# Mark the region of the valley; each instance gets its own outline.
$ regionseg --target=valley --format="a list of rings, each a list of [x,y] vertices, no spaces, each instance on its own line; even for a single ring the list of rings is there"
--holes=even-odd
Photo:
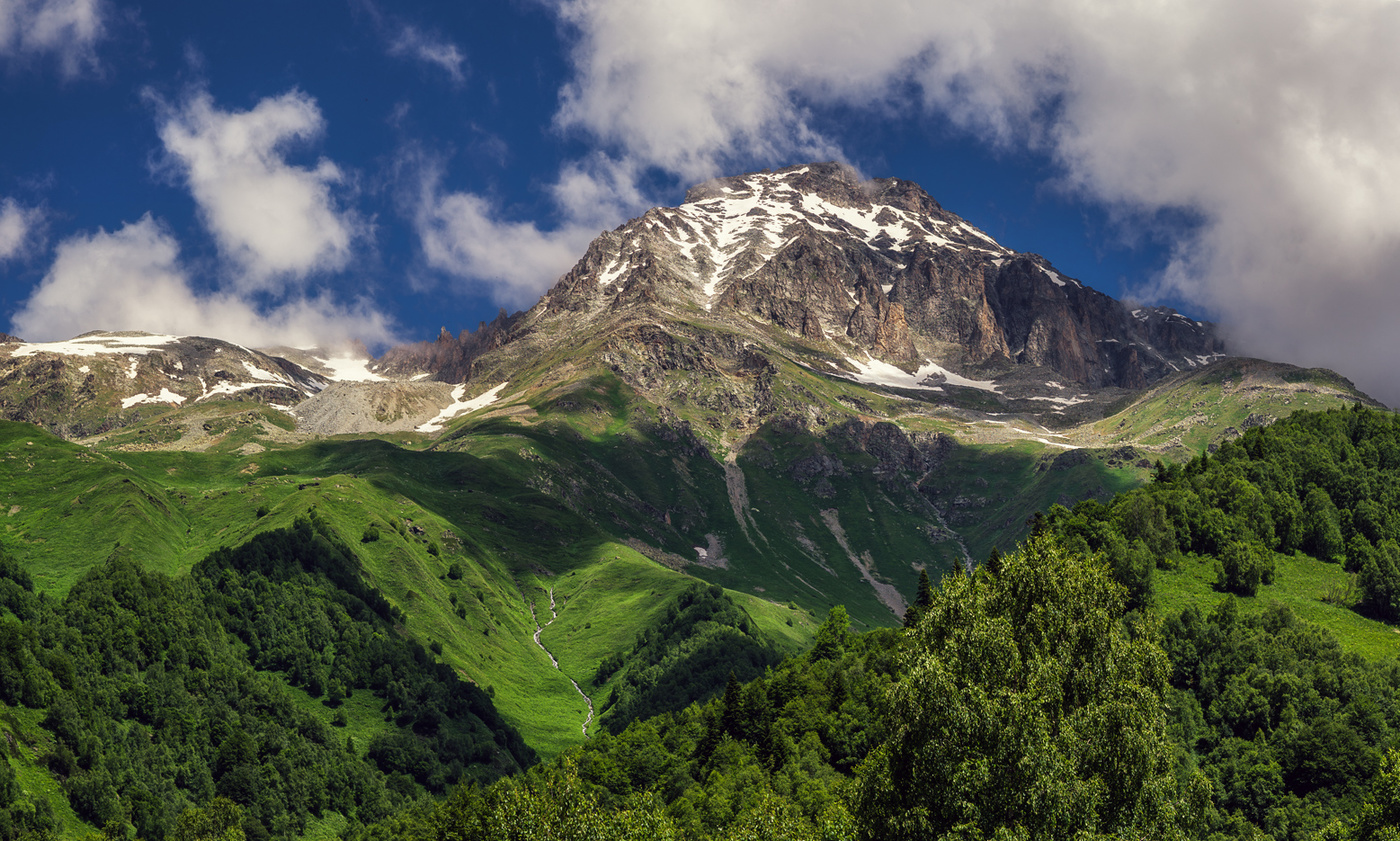
[[[1229,355],[1213,327],[1162,308],[1132,308],[1081,285],[1038,255],[1015,253],[950,213],[915,185],[893,179],[862,183],[838,164],[816,164],[713,181],[598,238],[575,267],[532,309],[371,358],[363,349],[249,349],[220,339],[93,332],[66,342],[0,344],[0,546],[12,561],[6,619],[42,614],[53,627],[86,620],[73,595],[101,591],[132,612],[131,584],[203,605],[188,618],[229,671],[264,688],[269,705],[297,712],[307,746],[260,728],[240,750],[265,759],[342,745],[364,779],[353,804],[266,797],[222,780],[238,762],[221,760],[216,780],[166,790],[145,823],[164,838],[183,809],[235,790],[253,825],[283,837],[350,836],[465,778],[485,784],[540,762],[607,754],[637,721],[701,756],[748,738],[768,772],[798,758],[816,778],[806,812],[836,809],[837,776],[853,774],[875,739],[850,720],[779,746],[763,722],[715,724],[720,694],[778,692],[812,679],[835,715],[846,697],[872,717],[921,579],[960,581],[1020,545],[1047,516],[1086,557],[1107,558],[1154,581],[1149,603],[1169,619],[1192,607],[1215,620],[1228,602],[1215,567],[1224,538],[1153,545],[1153,559],[1092,519],[1223,452],[1233,457],[1288,418],[1385,415],[1339,374]],[[1394,626],[1357,610],[1357,570],[1307,555],[1300,537],[1278,559],[1279,574],[1234,607],[1249,622],[1280,622],[1274,603],[1335,635],[1345,652],[1379,664],[1395,658]],[[36,747],[15,761],[18,775],[55,799],[102,770],[95,753],[49,777],[61,737],[46,704],[5,703],[5,734]],[[58,811],[64,838],[102,827],[101,814],[135,822],[125,790]],[[59,686],[78,643],[56,632],[22,650]],[[189,656],[154,650],[131,658],[123,687],[172,671],[191,681]],[[89,723],[109,734],[165,726],[133,704]],[[267,594],[295,639],[279,649],[255,593]],[[215,761],[223,743],[180,747]],[[451,706],[458,685],[471,709]]]

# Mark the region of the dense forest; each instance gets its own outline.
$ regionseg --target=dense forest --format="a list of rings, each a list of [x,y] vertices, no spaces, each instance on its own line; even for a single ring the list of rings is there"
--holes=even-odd
[[[866,839],[1255,838],[1363,841],[1400,838],[1400,658],[1365,659],[1282,605],[1249,602],[1295,552],[1351,570],[1356,585],[1337,604],[1393,624],[1400,590],[1400,423],[1389,413],[1360,408],[1294,417],[1248,433],[1184,465],[1159,465],[1152,483],[1108,502],[1088,501],[1039,516],[1025,545],[934,584],[922,578],[902,627],[853,634],[843,607],[832,608],[808,652],[780,662],[746,615],[721,589],[698,584],[683,592],[629,650],[602,661],[594,684],[606,693],[604,731],[552,761],[541,764],[480,693],[401,632],[405,617],[363,580],[351,549],[329,538],[313,517],[209,557],[184,579],[151,574],[118,550],[59,601],[37,595],[22,569],[0,556],[0,699],[13,710],[33,710],[51,739],[1,747],[38,756],[74,810],[110,838],[296,838],[318,814],[340,813],[346,839]],[[22,788],[8,763],[0,767],[0,839],[51,837],[56,804]],[[332,707],[367,692],[386,726],[369,744],[356,745],[291,701],[293,690]],[[1163,616],[1153,594],[1185,564],[1212,564],[1220,601]]]
[[[132,833],[143,840],[188,836],[179,829],[216,801],[222,815],[237,814],[237,830],[244,838],[295,837],[311,818],[330,810],[367,822],[379,820],[426,791],[440,793],[463,779],[489,780],[532,764],[535,756],[496,714],[487,697],[393,628],[400,616],[359,578],[352,553],[329,539],[314,519],[302,519],[291,529],[266,533],[237,549],[217,552],[180,580],[145,571],[119,551],[84,577],[60,603],[34,593],[29,577],[6,557],[0,557],[0,701],[10,706],[45,710],[41,723],[52,741],[7,747],[37,753],[78,816],[109,833]],[[373,693],[393,726],[361,747],[294,703],[289,684],[334,707],[355,692]],[[0,838],[45,837],[53,828],[53,803],[18,791],[11,776],[1,780]]]
[[[1303,554],[1340,565],[1357,574],[1357,610],[1390,623],[1400,620],[1400,415],[1356,405],[1352,409],[1315,413],[1300,412],[1266,427],[1256,427],[1183,465],[1158,464],[1153,483],[1104,503],[1088,499],[1070,510],[1055,505],[1042,525],[1061,535],[1072,550],[1103,553],[1139,608],[1151,602],[1154,570],[1178,566],[1188,554],[1215,559],[1218,588],[1244,596],[1254,595],[1260,584],[1273,581],[1277,555]]]
[[[1400,668],[1343,656],[1327,633],[1278,610],[1245,620],[1229,600],[1207,617],[1194,610],[1167,622],[1131,610],[1128,594],[1099,559],[1066,550],[1053,535],[1038,535],[1008,557],[996,556],[971,575],[955,574],[929,593],[907,629],[851,634],[842,608],[833,609],[810,652],[780,664],[745,686],[734,680],[711,702],[633,723],[619,734],[598,737],[555,762],[487,787],[460,786],[442,803],[422,803],[356,835],[355,839],[461,839],[650,838],[692,839],[1251,838],[1382,839],[1400,816],[1400,752],[1395,751]]]
[[[641,633],[630,652],[615,652],[601,662],[594,679],[595,686],[605,683],[626,664],[626,668],[612,682],[600,720],[614,735],[633,720],[682,709],[694,701],[707,699],[726,683],[726,674],[745,682],[761,675],[765,667],[781,660],[771,643],[761,639],[752,620],[719,586],[696,583],[676,597],[656,626]]]

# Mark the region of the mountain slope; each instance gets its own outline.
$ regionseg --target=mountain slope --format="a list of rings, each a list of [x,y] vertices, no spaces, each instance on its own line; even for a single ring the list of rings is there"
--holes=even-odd
[[[1072,280],[1039,256],[1013,253],[944,209],[914,185],[896,180],[862,182],[837,165],[813,165],[701,184],[679,208],[659,208],[602,236],[536,307],[457,336],[392,350],[375,363],[284,347],[260,353],[210,339],[95,333],[61,345],[9,344],[0,349],[0,406],[86,446],[17,426],[0,429],[0,475],[12,495],[4,540],[44,590],[60,593],[119,548],[158,570],[180,575],[217,549],[239,545],[314,512],[362,560],[368,580],[410,619],[406,631],[475,683],[496,688],[495,703],[543,754],[580,740],[589,705],[580,694],[602,663],[662,619],[667,602],[700,579],[725,587],[772,644],[791,651],[810,639],[813,618],[842,603],[857,628],[897,624],[922,570],[936,576],[1017,542],[1032,512],[1141,485],[1157,459],[1181,461],[1266,417],[1367,399],[1335,375],[1224,357],[1213,328],[1166,310],[1133,310]]]

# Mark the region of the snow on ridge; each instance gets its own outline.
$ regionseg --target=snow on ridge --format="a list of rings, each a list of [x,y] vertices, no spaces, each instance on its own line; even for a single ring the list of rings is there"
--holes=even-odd
[[[424,433],[433,433],[441,431],[447,423],[459,415],[480,409],[497,401],[501,392],[510,382],[505,381],[471,400],[462,401],[466,388],[466,383],[454,387],[452,391],[453,403],[440,411],[435,418],[417,427],[416,431]]]
[[[862,207],[835,203],[816,193],[798,190],[788,179],[809,169],[784,173],[755,173],[721,188],[720,193],[676,207],[668,218],[684,226],[694,239],[686,243],[678,233],[650,219],[648,228],[660,231],[694,266],[694,275],[706,309],[710,308],[714,298],[735,276],[734,258],[746,253],[757,257],[761,266],[789,242],[791,225],[801,224],[821,233],[856,237],[872,248],[906,250],[919,243],[980,253],[1001,260],[1014,253],[966,222],[954,224],[881,202]],[[611,263],[598,278],[603,287],[616,280],[622,269]],[[696,248],[702,248],[710,260],[698,262]],[[941,227],[959,242],[934,232]]]
[[[620,255],[613,258],[607,269],[600,273],[598,279],[598,284],[605,287],[610,285],[615,282],[621,277],[625,270],[627,265]]]
[[[76,337],[65,341],[33,343],[22,343],[9,353],[12,358],[27,357],[46,352],[63,355],[88,357],[106,354],[146,355],[165,345],[181,341],[180,337],[168,335],[146,334],[135,336],[122,336],[106,334],[96,334]]]
[[[249,374],[258,380],[270,382],[285,383],[289,382],[289,378],[282,374],[274,374],[266,371],[251,364],[244,360],[242,364]]]

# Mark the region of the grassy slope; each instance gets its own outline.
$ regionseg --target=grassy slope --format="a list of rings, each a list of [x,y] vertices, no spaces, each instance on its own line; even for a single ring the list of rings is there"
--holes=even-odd
[[[495,689],[498,707],[546,756],[578,740],[582,699],[533,642],[529,601],[545,606],[550,585],[560,599],[559,619],[543,635],[565,671],[586,687],[602,654],[629,643],[687,577],[643,558],[618,540],[633,535],[683,561],[713,533],[725,547],[729,568],[686,570],[732,589],[764,628],[792,650],[801,647],[828,606],[844,602],[859,627],[893,623],[898,618],[878,602],[837,539],[836,524],[850,550],[905,595],[912,592],[919,568],[947,569],[961,556],[956,542],[930,528],[929,513],[904,488],[874,480],[866,454],[835,453],[847,470],[830,478],[832,495],[823,499],[788,475],[791,464],[821,448],[817,434],[761,429],[739,454],[755,525],[746,534],[735,519],[723,467],[695,442],[657,437],[657,409],[604,371],[537,390],[508,418],[484,413],[464,419],[433,453],[398,446],[421,436],[360,437],[243,455],[235,450],[258,436],[256,425],[233,429],[211,452],[103,452],[65,443],[28,425],[0,424],[0,475],[9,498],[3,539],[45,590],[60,592],[119,545],[156,569],[179,575],[213,549],[283,525],[314,507],[360,554],[370,579],[411,617],[406,630],[425,643],[440,642],[444,658],[465,677]],[[1110,464],[1106,452],[1060,471],[1049,464],[1062,451],[1029,442],[958,446],[929,486],[975,559],[1020,537],[1028,514],[1056,502],[1113,494],[1142,482],[1146,472],[1128,463]],[[1212,431],[1249,416],[1334,404],[1340,391],[1328,383],[1266,404],[1267,390],[1248,390],[1244,375],[1221,370],[1186,379],[1107,423],[1117,442],[1156,435],[1194,414],[1207,414]],[[884,401],[874,410],[893,414],[903,402],[782,363],[774,391],[799,395],[837,421],[861,401]],[[710,410],[681,417],[712,450],[725,441]],[[923,417],[906,424],[944,433],[957,427]],[[358,543],[370,525],[380,530],[379,541]],[[445,576],[454,561],[463,569],[459,581]]]
[[[1232,359],[1216,363],[1202,371],[1170,377],[1116,413],[1092,425],[1111,444],[1127,443],[1181,450],[1187,458],[1221,439],[1222,431],[1230,427],[1243,432],[1245,421],[1253,414],[1270,420],[1285,417],[1298,410],[1323,410],[1356,401],[1373,402],[1333,372],[1317,369],[1302,369],[1251,359]]]
[[[50,749],[53,743],[53,736],[39,725],[45,714],[43,710],[32,710],[20,707],[11,708],[0,703],[0,734],[10,746],[5,758],[13,769],[21,791],[27,794],[40,796],[48,801],[54,815],[58,837],[63,838],[80,838],[98,830],[84,821],[73,811],[59,783],[39,761]]]
[[[948,515],[949,525],[963,535],[969,554],[977,561],[985,559],[994,547],[1006,550],[1015,546],[1029,532],[1028,519],[1037,511],[1043,511],[1057,503],[1069,505],[1087,497],[1106,498],[1141,485],[1150,477],[1150,470],[1137,467],[1134,462],[1111,459],[1112,451],[1100,450],[1086,451],[1083,463],[1055,462],[1067,452],[1028,440],[1002,444],[958,446],[940,472],[940,478],[931,484]]]
[[[1292,556],[1277,555],[1275,583],[1261,586],[1256,596],[1236,599],[1240,609],[1246,613],[1262,612],[1270,603],[1282,603],[1302,619],[1323,626],[1338,638],[1345,650],[1376,660],[1393,660],[1400,656],[1400,629],[1362,616],[1333,602],[1338,596],[1344,597],[1353,586],[1352,577],[1339,566],[1302,555]],[[1215,576],[1213,561],[1188,558],[1179,571],[1157,571],[1154,581],[1156,608],[1165,616],[1175,615],[1192,605],[1207,613],[1228,596],[1214,589]]]
[[[579,741],[586,709],[566,674],[586,686],[600,658],[618,640],[629,642],[651,621],[653,609],[692,580],[616,543],[549,497],[529,488],[519,457],[483,459],[464,453],[410,451],[376,440],[331,441],[264,453],[95,452],[59,440],[29,425],[0,424],[0,468],[18,511],[6,519],[6,543],[45,590],[62,594],[90,566],[104,559],[118,542],[151,568],[180,575],[218,546],[239,544],[258,532],[286,526],[312,508],[358,553],[368,578],[410,617],[405,630],[425,644],[441,643],[444,657],[465,678],[494,690],[495,705],[542,755],[550,756]],[[566,605],[546,641],[563,633],[557,649],[562,675],[535,644],[528,601],[542,596],[541,581],[589,581],[588,594],[559,586]],[[792,627],[767,620],[791,648],[801,644],[806,623]],[[360,539],[372,525],[380,539],[365,544]],[[453,562],[462,570],[458,580],[446,575]],[[541,621],[548,621],[547,596],[541,602]]]

